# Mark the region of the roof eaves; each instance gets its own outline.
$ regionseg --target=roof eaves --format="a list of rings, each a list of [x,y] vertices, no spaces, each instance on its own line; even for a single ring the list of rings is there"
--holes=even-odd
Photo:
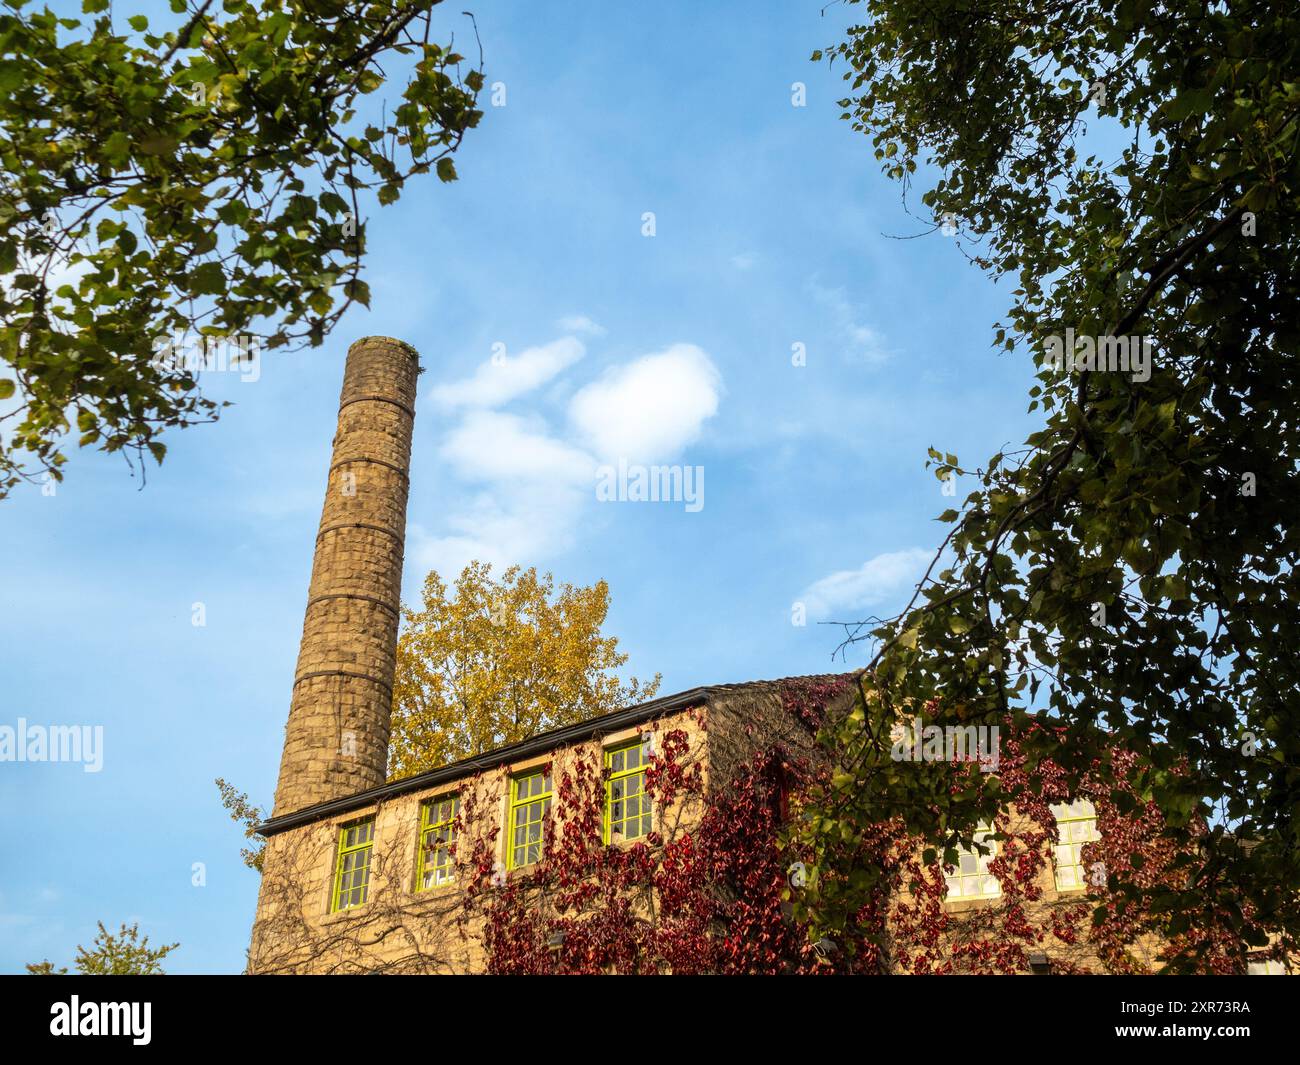
[[[266,838],[309,823],[366,808],[403,794],[438,786],[480,772],[589,739],[593,736],[643,722],[654,717],[707,703],[716,689],[711,686],[704,686],[629,707],[569,725],[441,767],[380,785],[371,789],[319,803],[261,822],[253,831]]]

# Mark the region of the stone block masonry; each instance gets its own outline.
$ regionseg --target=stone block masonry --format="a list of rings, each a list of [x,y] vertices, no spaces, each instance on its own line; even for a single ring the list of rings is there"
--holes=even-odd
[[[324,505],[315,545],[314,562],[274,806],[276,816],[379,785],[385,780],[398,624],[418,355],[408,344],[386,337],[365,337],[353,343],[348,352]]]

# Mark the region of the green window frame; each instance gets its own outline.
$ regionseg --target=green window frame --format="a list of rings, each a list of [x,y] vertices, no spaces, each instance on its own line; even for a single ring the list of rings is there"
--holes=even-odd
[[[1054,845],[1055,884],[1057,891],[1073,891],[1086,889],[1087,881],[1082,855],[1083,845],[1100,840],[1095,807],[1085,799],[1066,804],[1053,804],[1051,808],[1058,828],[1058,843]]]
[[[362,905],[367,901],[375,822],[373,816],[340,827],[330,912],[337,912]]]
[[[644,735],[630,742],[605,750],[606,781],[603,826],[603,841],[607,846],[617,838],[626,841],[640,839],[652,831],[652,813],[650,797],[646,789],[646,771],[651,750],[650,735]]]
[[[542,769],[525,772],[512,777],[510,786],[509,831],[507,851],[507,869],[521,868],[539,862],[543,853],[544,825],[552,805],[552,779],[550,766]]]
[[[1001,896],[1001,889],[997,878],[988,872],[988,864],[997,854],[997,844],[990,826],[986,823],[980,823],[973,835],[973,840],[984,845],[990,853],[982,854],[972,848],[958,847],[959,861],[957,867],[945,866],[944,873],[947,888],[944,901],[956,901],[968,898],[993,898]]]
[[[416,883],[416,891],[422,891],[452,883],[455,878],[453,848],[457,840],[460,802],[458,793],[427,800],[421,807],[421,823]]]

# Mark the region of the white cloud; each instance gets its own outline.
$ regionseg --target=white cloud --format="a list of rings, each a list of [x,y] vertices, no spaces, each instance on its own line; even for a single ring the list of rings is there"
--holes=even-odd
[[[572,484],[585,483],[594,484],[595,461],[583,451],[548,435],[540,422],[513,415],[490,411],[471,411],[447,436],[441,448],[441,456],[461,478],[473,481],[511,482],[520,481]]]
[[[414,522],[409,532],[414,570],[421,578],[429,568],[454,577],[472,558],[489,563],[500,569],[515,563],[534,564],[569,547],[586,501],[594,498],[596,461],[583,450],[549,434],[540,418],[473,409],[447,434],[440,448],[440,460],[457,479],[475,487],[465,493],[448,494],[452,506],[440,517],[437,535]]]
[[[596,469],[601,462],[620,457],[639,462],[666,457],[696,438],[704,421],[718,410],[721,376],[703,351],[691,345],[680,344],[614,368],[576,393],[569,407],[569,421],[563,432],[553,432],[539,412],[511,413],[485,408],[523,393],[518,373],[507,386],[482,367],[468,380],[437,390],[434,397],[448,407],[463,407],[439,444],[439,463],[460,487],[449,485],[439,498],[439,511],[422,525],[420,500],[415,498],[408,539],[413,581],[432,568],[445,575],[456,575],[473,558],[501,567],[516,563],[536,564],[573,546],[579,529],[606,518],[596,507]],[[532,388],[563,370],[581,356],[581,343],[571,338],[523,353],[516,362],[528,367]],[[545,392],[532,398],[539,408],[547,403]],[[578,331],[576,319],[560,323]]]
[[[753,268],[757,261],[757,256],[751,253],[740,253],[732,256],[730,260],[731,265],[736,269],[740,271],[747,271]]]
[[[478,494],[439,521],[444,535],[434,535],[416,523],[407,530],[412,565],[407,567],[408,577],[418,583],[430,568],[447,577],[457,575],[471,559],[491,563],[498,571],[516,563],[527,565],[539,563],[571,546],[585,494],[569,485],[556,491],[535,486],[522,486],[519,491],[507,492],[496,490]]]
[[[589,317],[584,315],[571,315],[559,319],[556,324],[557,328],[569,334],[578,334],[598,337],[606,335],[607,330]]]
[[[623,458],[631,462],[651,462],[671,457],[699,437],[704,421],[717,412],[722,386],[720,373],[705,353],[693,344],[676,344],[661,352],[648,355],[613,369],[575,393],[568,412],[575,428],[603,462]]]
[[[566,336],[541,346],[528,348],[513,357],[507,353],[492,358],[480,365],[471,378],[437,387],[430,393],[435,402],[445,407],[495,407],[507,402],[542,385],[585,356],[585,347],[576,337]]]
[[[810,586],[799,599],[805,603],[809,616],[824,617],[833,611],[853,611],[871,608],[883,603],[900,610],[905,604],[905,598],[921,578],[934,553],[932,549],[913,548],[879,554],[857,569],[838,571],[820,579]]]

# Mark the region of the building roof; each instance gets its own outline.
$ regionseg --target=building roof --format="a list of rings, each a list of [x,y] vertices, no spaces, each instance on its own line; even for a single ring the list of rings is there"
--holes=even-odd
[[[266,838],[315,821],[361,809],[406,793],[423,790],[552,750],[588,740],[596,736],[641,723],[666,714],[704,705],[720,696],[743,691],[768,688],[794,681],[827,681],[847,678],[853,673],[812,675],[698,687],[624,708],[562,727],[418,774],[385,783],[361,792],[315,804],[262,822],[256,826],[256,832]]]

